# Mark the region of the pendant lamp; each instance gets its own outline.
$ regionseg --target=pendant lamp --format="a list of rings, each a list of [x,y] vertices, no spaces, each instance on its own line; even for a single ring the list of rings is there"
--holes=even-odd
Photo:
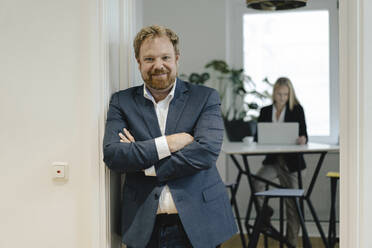
[[[273,10],[271,11],[280,10],[287,10],[306,6],[307,0],[246,0],[247,7],[259,10]]]

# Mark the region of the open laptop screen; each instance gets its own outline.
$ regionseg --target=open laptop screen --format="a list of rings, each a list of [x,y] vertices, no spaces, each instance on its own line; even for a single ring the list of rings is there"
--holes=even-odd
[[[258,144],[287,144],[289,145],[296,144],[296,140],[299,135],[299,123],[295,122],[275,123],[262,122],[257,124],[258,140]]]

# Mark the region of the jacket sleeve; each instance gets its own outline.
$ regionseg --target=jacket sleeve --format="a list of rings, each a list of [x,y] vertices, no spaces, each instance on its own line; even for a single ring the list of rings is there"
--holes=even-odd
[[[154,139],[151,139],[143,141],[138,141],[130,143],[121,143],[118,134],[123,131],[123,128],[128,128],[126,118],[120,106],[118,93],[115,93],[111,98],[106,122],[104,139],[103,144],[104,161],[109,168],[118,172],[128,172],[141,171],[149,167],[158,162],[158,157]]]
[[[267,116],[269,111],[269,107],[271,106],[267,106],[265,107],[264,107],[260,109],[260,113],[258,119],[257,118],[257,123],[262,122],[270,122],[270,120],[268,120]],[[257,142],[258,140],[258,132],[257,130],[254,137],[254,141]]]
[[[297,116],[299,124],[299,136],[305,136],[308,142],[307,126],[306,125],[305,116],[304,111],[301,105],[298,105],[298,109]]]
[[[208,169],[215,165],[217,159],[219,154],[223,139],[223,134],[224,128],[220,108],[220,100],[217,91],[213,90],[209,95],[205,105],[195,125],[194,132],[194,141],[182,149],[159,161],[156,165],[156,173],[159,181],[167,181],[195,174],[202,170]]]

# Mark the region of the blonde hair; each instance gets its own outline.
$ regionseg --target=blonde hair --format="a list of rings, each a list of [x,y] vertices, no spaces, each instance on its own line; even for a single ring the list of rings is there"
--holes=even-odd
[[[294,106],[300,104],[296,96],[292,83],[288,78],[284,77],[279,77],[281,78],[278,78],[274,85],[272,97],[273,103],[275,103],[275,101],[274,96],[279,87],[283,86],[287,86],[289,90],[288,104],[290,110],[293,110]]]
[[[145,27],[140,30],[137,34],[134,40],[133,45],[135,53],[135,58],[138,59],[139,57],[140,48],[144,40],[150,37],[151,38],[160,37],[164,36],[168,37],[173,45],[174,49],[176,55],[179,55],[179,50],[178,46],[179,42],[179,38],[175,32],[174,33],[171,29],[161,26],[157,25],[153,25],[151,26]]]

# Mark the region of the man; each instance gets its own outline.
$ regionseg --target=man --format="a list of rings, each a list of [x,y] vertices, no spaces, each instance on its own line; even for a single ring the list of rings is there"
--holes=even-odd
[[[177,78],[179,54],[177,35],[170,29],[159,26],[150,26],[142,29],[137,35],[134,41],[135,56],[145,85],[118,92],[112,96],[108,113],[104,141],[104,160],[110,169],[127,174],[123,190],[122,213],[122,240],[129,248],[160,247],[179,247],[214,248],[232,236],[237,231],[226,190],[216,168],[215,163],[219,154],[223,136],[223,123],[221,117],[219,95],[215,90],[206,87],[190,84]]]

